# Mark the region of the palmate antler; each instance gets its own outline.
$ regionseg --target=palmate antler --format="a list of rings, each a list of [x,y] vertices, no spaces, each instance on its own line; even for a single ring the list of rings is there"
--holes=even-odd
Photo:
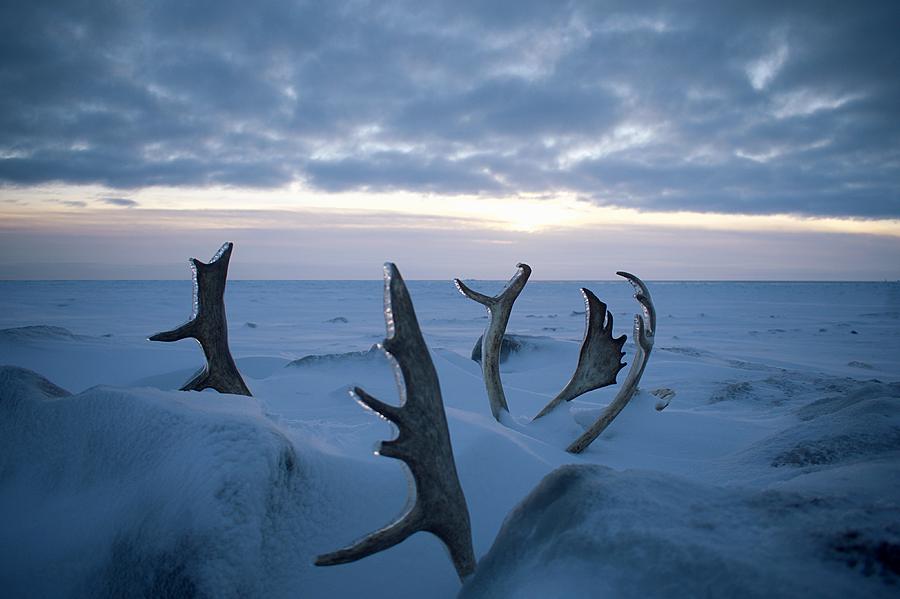
[[[482,338],[482,363],[483,377],[492,413],[495,419],[499,421],[501,412],[509,410],[501,382],[499,367],[502,340],[508,323],[513,305],[530,277],[532,270],[528,264],[519,263],[517,273],[513,276],[500,294],[492,297],[476,292],[468,287],[459,279],[454,279],[457,288],[462,294],[486,307],[490,320]]]
[[[635,299],[641,304],[643,315],[635,315],[634,326],[634,336],[636,353],[625,381],[614,399],[590,428],[566,449],[571,453],[581,453],[606,429],[632,398],[636,391],[653,346],[656,327],[656,312],[648,289],[642,280],[630,273],[620,271],[616,274],[629,280],[635,290]]]
[[[564,401],[569,401],[587,392],[614,384],[618,373],[626,365],[620,361],[624,354],[621,350],[626,339],[625,334],[617,338],[612,338],[613,316],[607,310],[607,306],[602,302],[588,289],[581,287],[581,292],[584,297],[586,309],[586,327],[577,365],[574,373],[568,383],[553,400],[536,415],[534,420],[543,417]]]
[[[158,333],[150,337],[151,341],[172,342],[187,338],[195,338],[203,350],[206,360],[206,366],[180,389],[201,391],[209,387],[223,393],[252,396],[238,371],[228,346],[227,325],[224,301],[224,293],[229,263],[233,247],[232,242],[225,242],[208,264],[194,258],[190,259],[193,275],[193,312],[190,320],[174,330]]]
[[[464,579],[475,570],[469,514],[457,473],[437,374],[421,333],[410,297],[402,277],[394,264],[386,263],[385,268],[385,315],[387,337],[381,346],[394,361],[399,373],[397,377],[401,401],[399,406],[386,404],[357,387],[352,391],[359,401],[395,424],[399,430],[398,438],[380,443],[379,454],[401,460],[406,463],[414,479],[416,496],[412,507],[393,523],[369,535],[347,548],[319,556],[315,565],[326,566],[351,562],[392,547],[420,530],[430,532],[439,538],[448,548],[460,579]]]

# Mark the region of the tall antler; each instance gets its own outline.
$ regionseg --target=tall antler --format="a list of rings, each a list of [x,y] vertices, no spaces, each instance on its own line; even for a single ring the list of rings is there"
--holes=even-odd
[[[626,338],[625,334],[617,338],[612,338],[613,316],[607,310],[607,306],[602,302],[588,289],[581,287],[581,292],[584,297],[586,309],[586,327],[577,365],[574,373],[568,383],[553,400],[538,413],[534,420],[543,417],[564,401],[569,401],[587,392],[614,384],[618,373],[626,365],[620,361],[624,354],[621,350]]]
[[[656,327],[656,312],[648,289],[642,280],[629,273],[620,271],[616,274],[629,280],[635,290],[635,298],[642,306],[643,316],[635,314],[634,327],[634,335],[636,354],[623,385],[612,402],[591,427],[566,449],[571,453],[581,453],[606,429],[632,398],[636,391],[653,346]]]
[[[503,389],[499,371],[500,353],[503,336],[507,326],[513,305],[527,282],[532,270],[527,264],[519,263],[517,272],[510,280],[502,292],[496,296],[490,297],[472,290],[459,279],[454,279],[455,285],[462,294],[486,307],[490,320],[482,338],[482,365],[484,381],[493,416],[499,421],[501,411],[508,411],[508,406]]]
[[[416,496],[412,507],[396,521],[346,548],[317,557],[316,565],[323,566],[352,562],[396,545],[418,531],[430,532],[439,538],[448,548],[460,579],[464,579],[475,570],[469,514],[456,469],[437,374],[420,330],[406,286],[395,265],[389,262],[385,266],[385,317],[388,336],[381,346],[395,362],[403,384],[400,388],[401,406],[387,405],[359,388],[353,390],[358,401],[393,422],[399,429],[398,438],[380,443],[378,454],[402,460],[408,466],[415,483]]]
[[[218,392],[252,396],[239,373],[233,359],[228,346],[224,293],[228,267],[233,247],[232,242],[226,242],[207,265],[194,258],[190,259],[193,275],[193,312],[190,320],[176,329],[151,336],[150,341],[172,342],[187,338],[194,338],[199,342],[206,359],[205,367],[180,389],[199,391],[210,387]]]

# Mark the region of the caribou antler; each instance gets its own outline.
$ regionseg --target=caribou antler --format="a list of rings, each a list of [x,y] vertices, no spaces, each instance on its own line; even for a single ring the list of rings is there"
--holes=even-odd
[[[210,387],[218,392],[252,396],[239,373],[230,352],[228,344],[224,294],[228,267],[233,247],[232,242],[226,242],[207,265],[194,258],[190,259],[193,275],[193,312],[190,320],[176,329],[151,336],[150,341],[172,342],[187,338],[195,338],[203,350],[206,360],[205,367],[180,389],[199,391]]]
[[[609,425],[629,402],[637,390],[637,387],[643,373],[653,346],[656,327],[656,312],[648,289],[643,281],[630,273],[620,271],[616,274],[629,280],[635,290],[635,298],[642,306],[643,316],[636,314],[634,322],[634,336],[636,353],[625,381],[614,399],[592,426],[566,449],[571,453],[580,453],[594,441]]]
[[[385,404],[358,387],[352,392],[360,402],[394,423],[399,429],[398,438],[380,443],[379,454],[401,460],[406,463],[414,479],[416,496],[411,508],[396,521],[346,548],[317,557],[316,565],[325,566],[352,562],[396,545],[418,531],[430,532],[439,538],[448,548],[460,579],[464,579],[475,570],[469,514],[456,470],[438,378],[427,347],[423,339],[405,283],[395,265],[389,262],[385,266],[385,317],[388,336],[381,346],[394,361],[399,373],[401,406]]]
[[[607,310],[607,306],[602,302],[588,289],[581,287],[581,292],[584,297],[586,309],[586,327],[577,365],[574,373],[568,383],[551,402],[538,413],[534,420],[546,415],[564,401],[569,401],[587,392],[614,384],[618,373],[626,365],[620,361],[624,354],[621,350],[626,338],[625,334],[617,338],[612,338],[613,316]]]
[[[454,279],[455,285],[462,294],[486,307],[490,320],[482,338],[482,367],[484,381],[493,417],[499,421],[501,411],[508,411],[508,406],[503,389],[499,371],[500,353],[503,336],[507,326],[513,305],[527,282],[532,270],[527,264],[519,263],[517,272],[499,295],[490,297],[472,290],[459,279]]]

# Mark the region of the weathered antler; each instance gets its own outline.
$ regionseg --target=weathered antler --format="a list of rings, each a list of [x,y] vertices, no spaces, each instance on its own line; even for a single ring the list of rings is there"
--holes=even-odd
[[[401,376],[397,376],[401,402],[398,407],[384,403],[359,388],[352,391],[360,402],[394,423],[399,429],[398,438],[380,443],[379,454],[401,460],[406,463],[414,479],[416,496],[411,508],[396,521],[346,548],[317,557],[316,565],[323,566],[352,562],[396,545],[418,531],[432,532],[447,546],[459,576],[462,580],[475,570],[469,514],[457,474],[437,374],[420,330],[411,300],[402,277],[394,264],[386,263],[385,268],[385,317],[388,336],[381,346],[395,362]]]
[[[623,354],[622,347],[626,339],[625,334],[617,338],[612,338],[613,324],[613,315],[607,311],[607,306],[602,302],[588,289],[581,287],[581,292],[584,297],[586,309],[586,327],[577,365],[575,371],[567,385],[562,389],[556,397],[535,416],[535,420],[549,413],[564,401],[569,401],[587,392],[614,384],[618,373],[626,365],[620,361]]]
[[[490,320],[482,338],[482,367],[484,381],[493,416],[499,421],[501,411],[508,411],[508,406],[503,389],[499,369],[501,345],[513,305],[527,282],[532,270],[527,264],[519,263],[517,272],[499,295],[490,297],[472,290],[459,279],[454,279],[457,288],[462,294],[486,307]]]
[[[206,359],[205,367],[180,389],[198,391],[208,388],[224,393],[251,396],[250,392],[239,373],[228,346],[224,293],[228,267],[233,247],[232,242],[226,242],[207,265],[194,258],[190,259],[193,275],[193,312],[190,320],[176,329],[151,336],[150,341],[170,342],[192,337],[199,342]]]
[[[581,453],[606,429],[632,398],[636,391],[653,346],[656,329],[656,312],[648,289],[642,280],[629,273],[620,271],[616,273],[629,280],[635,290],[635,298],[642,306],[643,316],[636,314],[634,322],[634,337],[636,353],[625,381],[614,399],[592,426],[567,448],[568,453]]]

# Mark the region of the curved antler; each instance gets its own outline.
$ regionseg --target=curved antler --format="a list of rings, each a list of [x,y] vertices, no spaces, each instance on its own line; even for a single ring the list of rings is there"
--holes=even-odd
[[[577,365],[575,371],[570,380],[554,399],[537,414],[533,420],[543,417],[565,401],[569,401],[587,392],[614,384],[618,373],[626,365],[620,361],[623,355],[622,348],[626,338],[625,334],[617,338],[612,338],[613,324],[613,315],[607,311],[607,306],[602,302],[588,289],[581,288],[586,308],[586,327]]]
[[[472,290],[459,279],[454,279],[455,286],[462,294],[486,307],[490,320],[482,338],[482,367],[484,381],[493,417],[499,421],[501,411],[508,411],[508,406],[503,389],[499,371],[500,353],[503,336],[508,323],[513,305],[527,282],[533,269],[527,264],[519,263],[517,272],[499,295],[490,297]]]
[[[418,531],[428,531],[438,537],[448,548],[460,579],[464,579],[474,571],[476,564],[472,544],[470,519],[464,495],[458,478],[437,374],[420,330],[411,300],[402,277],[394,264],[386,263],[385,268],[385,317],[388,336],[381,346],[394,361],[399,374],[401,404],[397,406],[386,404],[357,387],[353,392],[359,402],[393,422],[399,430],[398,438],[380,443],[379,454],[401,460],[406,463],[414,479],[416,496],[411,508],[396,521],[346,548],[319,556],[315,565],[326,566],[352,562],[396,545]]]
[[[192,390],[199,391],[210,387],[218,392],[252,396],[239,373],[228,346],[226,313],[224,303],[224,293],[229,263],[233,247],[232,242],[225,242],[208,264],[194,258],[190,258],[193,280],[193,312],[190,320],[176,329],[155,334],[148,339],[154,341],[172,342],[187,338],[195,338],[203,350],[206,360],[205,367],[182,387],[183,391]]]
[[[656,312],[648,289],[643,281],[634,275],[620,270],[617,274],[627,279],[635,289],[634,297],[642,307],[643,317],[636,314],[634,322],[634,336],[636,353],[625,381],[614,399],[592,426],[566,449],[571,453],[581,453],[606,429],[632,398],[636,392],[653,346],[656,327]]]

